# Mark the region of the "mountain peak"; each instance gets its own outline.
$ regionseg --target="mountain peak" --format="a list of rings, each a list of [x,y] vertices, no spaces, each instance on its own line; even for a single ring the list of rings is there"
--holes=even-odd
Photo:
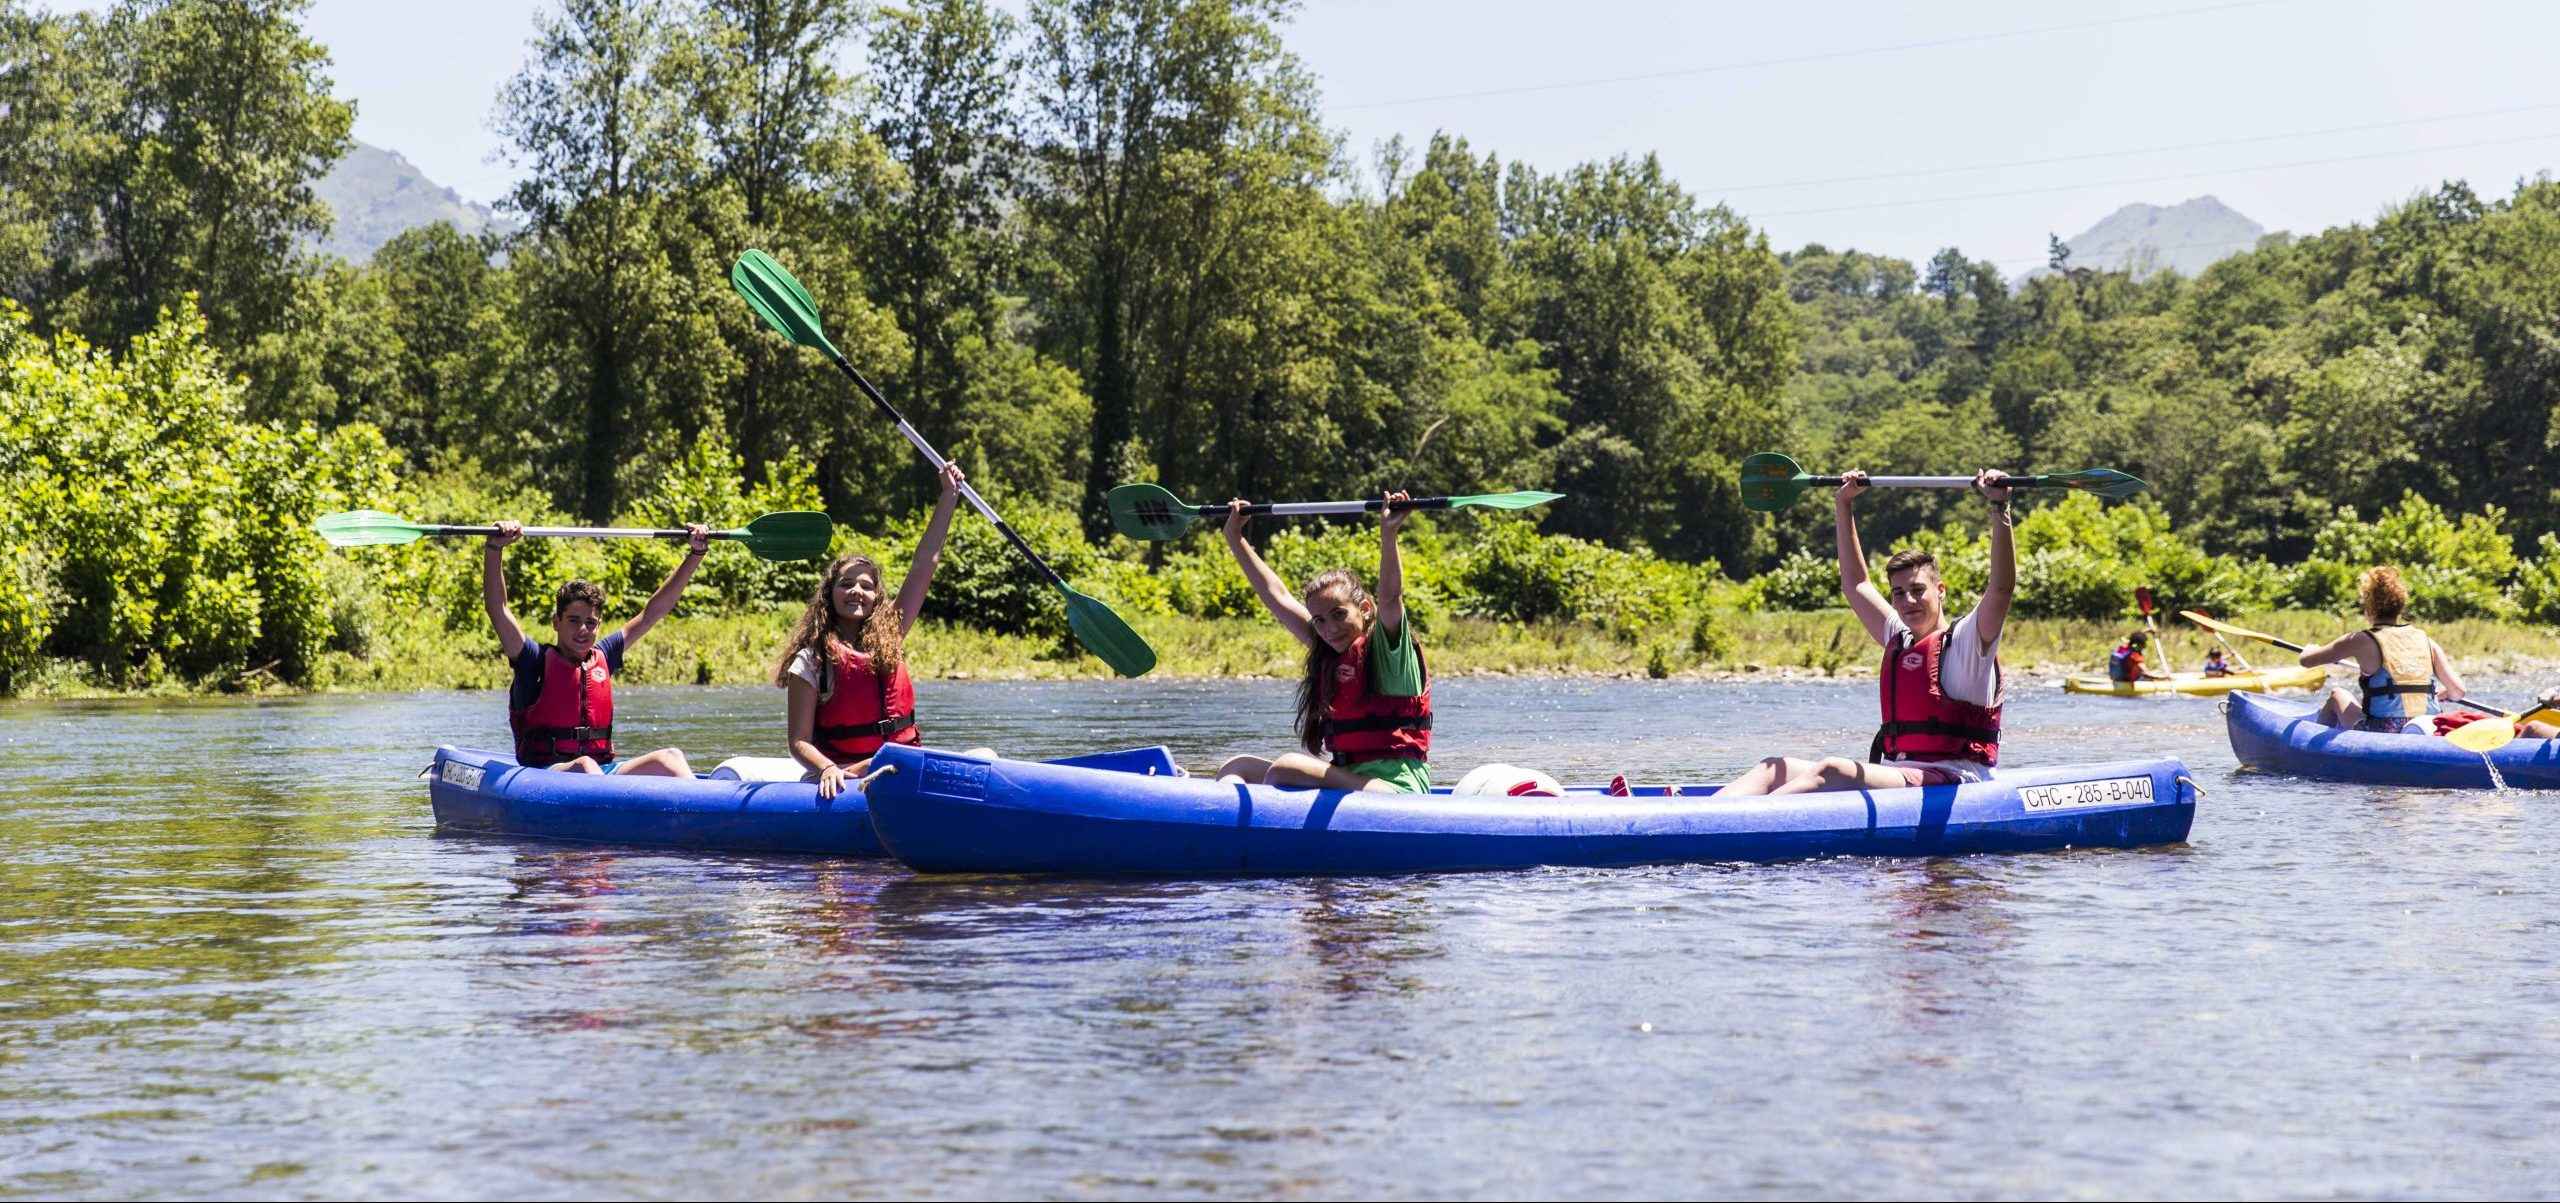
[[[314,186],[315,192],[331,209],[335,218],[329,236],[317,244],[318,251],[360,263],[369,260],[374,251],[406,230],[445,220],[467,236],[490,228],[507,229],[508,224],[487,206],[467,201],[452,189],[435,183],[398,152],[358,142]]]
[[[2071,265],[2107,271],[2128,270],[2143,278],[2167,269],[2192,277],[2220,259],[2247,252],[2267,233],[2265,228],[2208,194],[2168,206],[2137,202],[2124,206],[2082,233],[2064,241],[2071,251]]]

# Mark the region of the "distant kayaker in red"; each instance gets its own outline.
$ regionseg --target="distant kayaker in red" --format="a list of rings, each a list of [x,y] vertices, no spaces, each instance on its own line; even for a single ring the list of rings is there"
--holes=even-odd
[[[1297,597],[1245,538],[1247,501],[1234,500],[1224,529],[1228,546],[1266,609],[1308,650],[1298,693],[1297,724],[1302,750],[1270,759],[1237,755],[1217,770],[1220,780],[1381,792],[1428,792],[1431,706],[1427,669],[1407,621],[1397,534],[1410,512],[1392,508],[1410,494],[1387,492],[1380,514],[1380,563],[1374,599],[1350,570],[1334,569],[1318,574]]]
[[[689,543],[685,556],[639,614],[608,637],[598,640],[605,595],[599,586],[579,579],[559,586],[550,618],[557,642],[549,648],[527,638],[509,608],[502,549],[522,537],[522,523],[505,520],[487,540],[484,562],[484,603],[513,675],[509,693],[509,711],[519,764],[577,772],[690,777],[691,769],[680,749],[664,748],[618,762],[612,741],[613,711],[612,676],[621,670],[627,650],[672,611],[708,548],[708,527],[688,523]]]
[[[1725,797],[1845,789],[1887,789],[1988,780],[1997,759],[2003,685],[1996,652],[2014,593],[2016,575],[2006,474],[1988,469],[1977,474],[1973,487],[1992,507],[1988,582],[1975,609],[1949,626],[1943,611],[1946,589],[1933,556],[1917,550],[1898,551],[1886,563],[1889,597],[1871,583],[1853,512],[1853,501],[1867,486],[1865,472],[1846,472],[1835,499],[1835,537],[1839,574],[1851,609],[1884,651],[1880,688],[1883,723],[1865,759],[1768,757],[1719,792]]]
[[[2134,630],[2110,655],[2108,667],[2110,680],[2121,682],[2137,682],[2145,680],[2168,680],[2169,676],[2148,671],[2145,661],[2148,645],[2148,633]]]
[[[792,755],[807,771],[804,780],[816,782],[820,799],[832,799],[853,779],[867,772],[872,755],[885,743],[920,743],[913,686],[902,642],[918,618],[947,537],[964,476],[956,464],[945,465],[939,498],[893,604],[884,607],[881,568],[868,555],[840,556],[828,566],[775,667],[773,681],[786,691],[787,736]]]
[[[2370,568],[2358,579],[2358,600],[2369,626],[2300,653],[2299,662],[2305,668],[2352,661],[2358,672],[2357,693],[2334,687],[2316,718],[2321,724],[2382,733],[2435,734],[2435,701],[2460,701],[2466,690],[2443,650],[2425,632],[2405,621],[2411,594],[2396,568],[2387,565]]]

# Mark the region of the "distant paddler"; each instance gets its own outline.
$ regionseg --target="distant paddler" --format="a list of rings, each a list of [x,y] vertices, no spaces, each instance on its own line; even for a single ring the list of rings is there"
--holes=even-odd
[[[2299,653],[2299,663],[2308,668],[2352,661],[2358,670],[2357,693],[2333,687],[2316,719],[2327,725],[2383,733],[2435,734],[2436,702],[2460,702],[2466,689],[2443,649],[2425,632],[2407,621],[2410,592],[2394,566],[2370,567],[2358,580],[2358,599],[2368,626]]]

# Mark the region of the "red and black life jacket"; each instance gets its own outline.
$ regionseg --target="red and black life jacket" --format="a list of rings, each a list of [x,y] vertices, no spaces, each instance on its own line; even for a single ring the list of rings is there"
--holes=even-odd
[[[2001,706],[1984,707],[1954,699],[1943,690],[1941,676],[1944,653],[1955,633],[1952,628],[1915,645],[1907,631],[1887,647],[1879,680],[1883,722],[1870,749],[1868,760],[1881,763],[1894,758],[1927,761],[1954,760],[1978,762],[1986,767],[1996,765]]]
[[[915,726],[915,705],[912,681],[903,662],[884,681],[872,671],[869,656],[830,639],[829,654],[820,658],[817,708],[811,737],[816,746],[838,764],[848,764],[869,757],[885,743],[918,744],[921,736]]]
[[[1323,733],[1324,746],[1339,765],[1386,759],[1427,760],[1432,722],[1429,684],[1426,666],[1422,692],[1410,698],[1374,693],[1368,660],[1368,636],[1364,634],[1336,662]]]
[[[592,649],[583,665],[569,660],[554,647],[544,645],[540,689],[530,706],[509,710],[518,763],[539,768],[589,755],[600,763],[613,760],[612,735],[613,704],[610,667],[601,647]]]

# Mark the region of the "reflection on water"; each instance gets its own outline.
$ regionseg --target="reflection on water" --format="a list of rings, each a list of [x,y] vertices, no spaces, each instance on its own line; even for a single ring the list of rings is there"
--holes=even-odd
[[[2548,994],[2550,938],[2560,927],[2533,795],[2369,790],[2233,775],[2211,703],[2095,707],[2030,693],[2011,706],[2017,760],[2181,754],[2212,790],[2189,847],[1960,860],[1687,866],[1343,880],[1126,882],[914,877],[889,865],[430,837],[416,732],[498,744],[504,717],[488,696],[299,699],[253,704],[1,706],[0,1192],[54,1196],[1319,1196],[2547,1194],[2560,1031]],[[1531,763],[1568,778],[1714,779],[1766,753],[1860,747],[1872,687],[1444,681],[1443,763]],[[1287,682],[1240,684],[928,685],[938,736],[1034,756],[1165,739],[1188,764],[1269,746],[1288,729]],[[709,756],[773,751],[771,691],[633,690],[632,738]],[[185,780],[133,771],[175,748],[202,750]]]

